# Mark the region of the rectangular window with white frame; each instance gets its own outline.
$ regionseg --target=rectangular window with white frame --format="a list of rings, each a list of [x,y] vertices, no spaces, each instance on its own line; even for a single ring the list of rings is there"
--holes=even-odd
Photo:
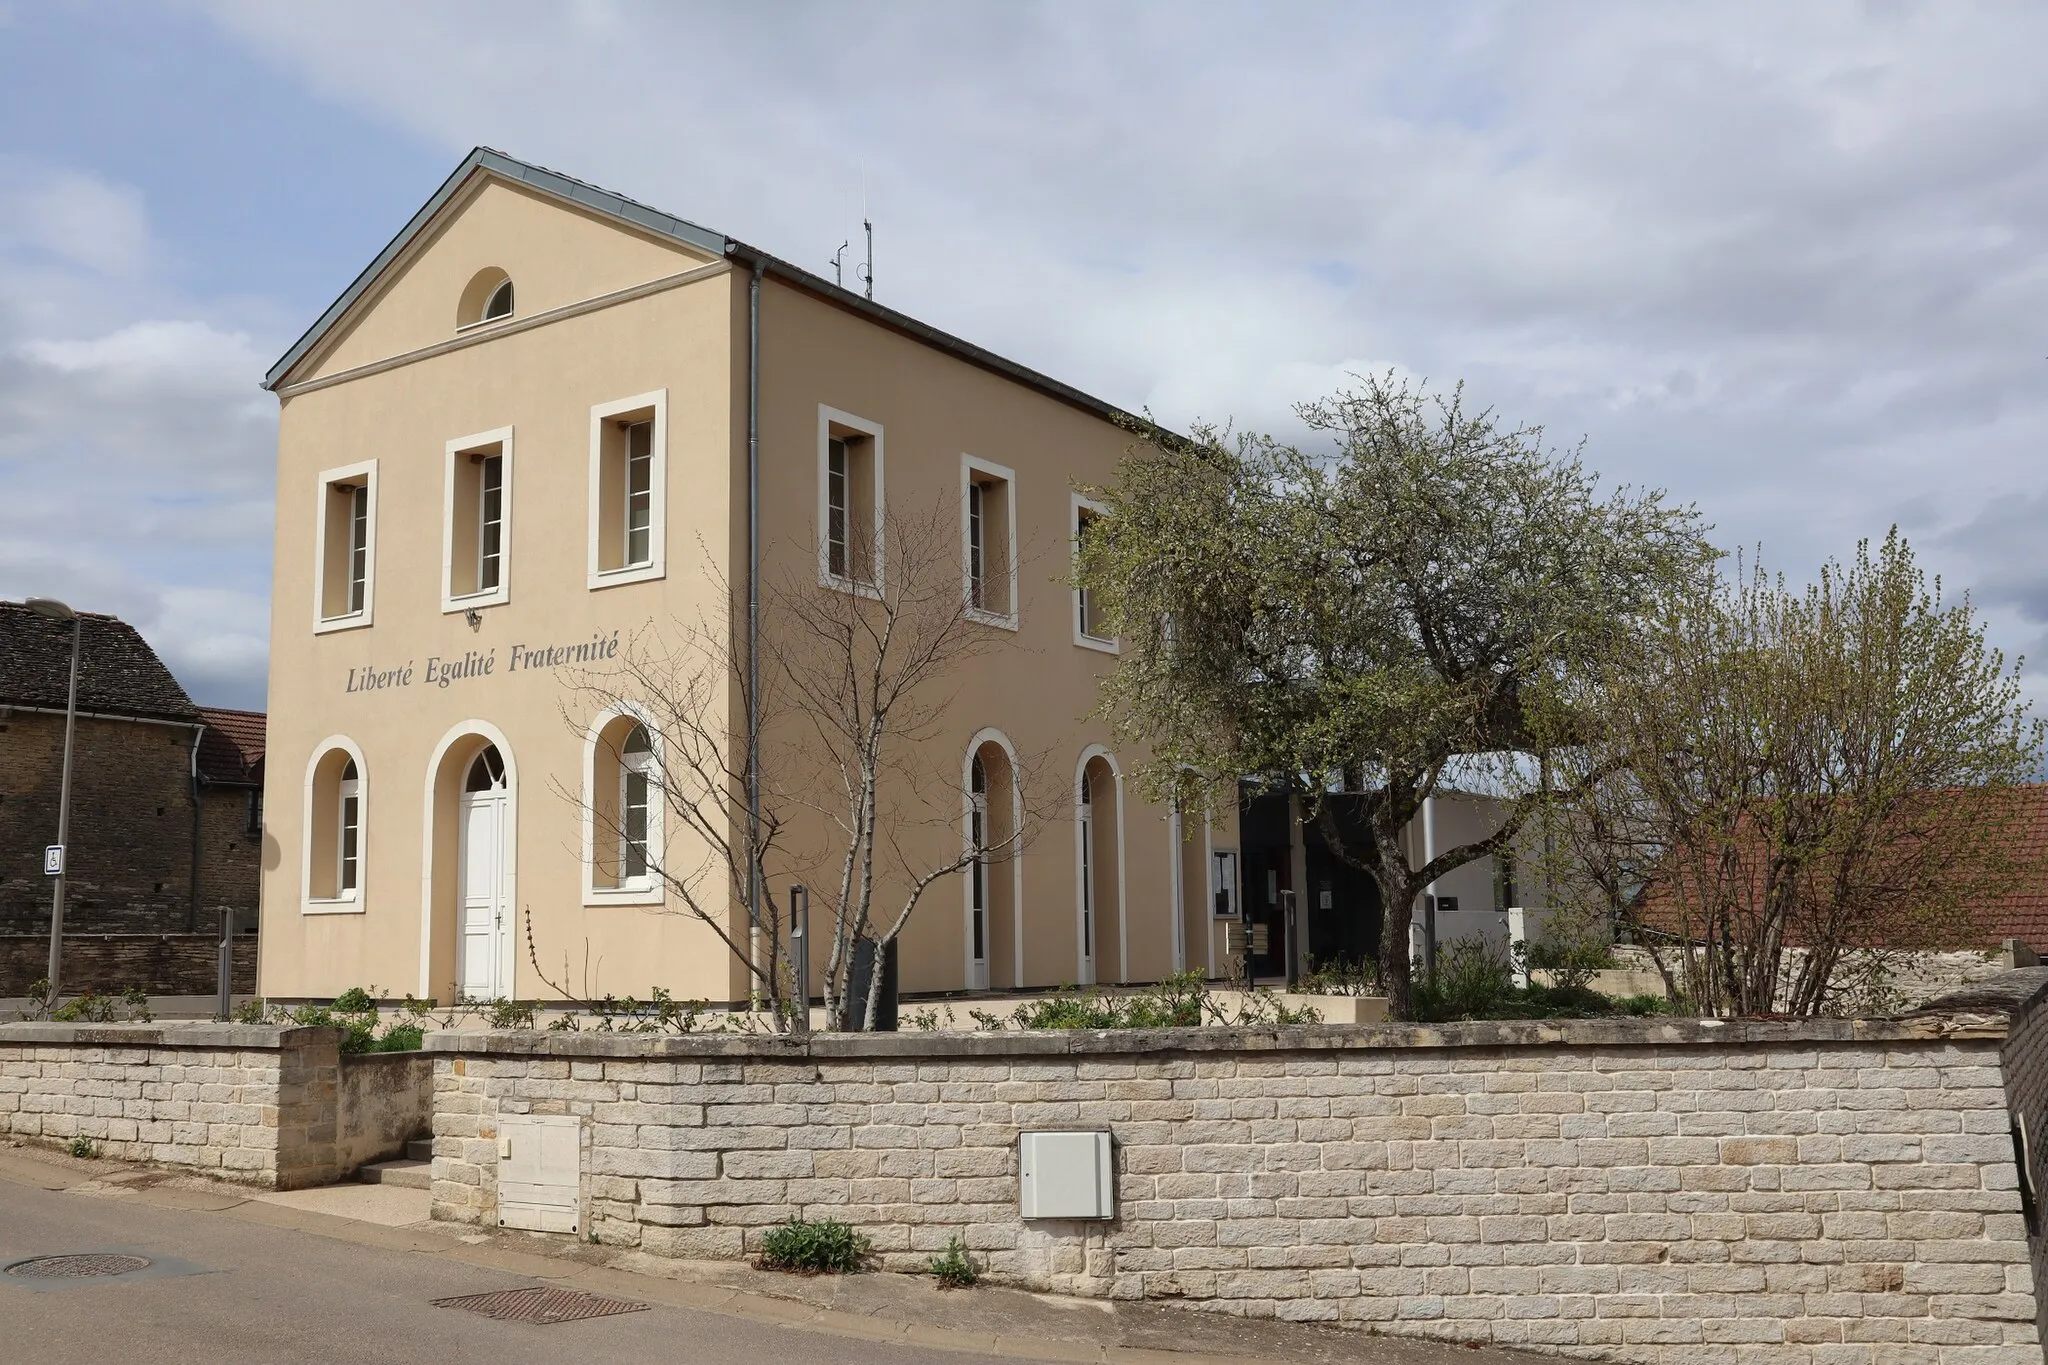
[[[666,449],[666,389],[592,407],[591,412],[590,488],[588,586],[593,589],[663,577],[665,570]]]
[[[1088,590],[1077,586],[1074,590],[1074,641],[1076,645],[1111,653],[1120,652],[1116,637],[1109,634],[1099,607]],[[1076,494],[1071,496],[1070,528],[1073,548],[1077,558],[1082,543],[1090,528],[1105,510],[1100,504]]]
[[[508,427],[452,440],[445,447],[442,611],[453,612],[500,604],[509,600],[508,552],[510,531],[514,432]]]
[[[878,592],[883,581],[884,475],[883,429],[879,424],[821,405],[819,410],[818,543],[820,584],[848,591]]]
[[[975,621],[1015,630],[1018,623],[1018,568],[1015,525],[1014,474],[1007,468],[967,455],[962,455],[964,579],[968,613]]]
[[[371,625],[374,594],[377,464],[373,461],[325,471],[319,475],[316,513],[315,632],[322,632]]]

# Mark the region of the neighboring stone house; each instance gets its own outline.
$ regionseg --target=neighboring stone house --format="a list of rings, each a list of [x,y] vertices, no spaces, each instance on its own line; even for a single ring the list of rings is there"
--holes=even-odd
[[[112,616],[81,613],[81,653],[69,829],[65,988],[70,991],[140,988],[159,994],[212,994],[219,906],[233,909],[247,942],[237,944],[237,973],[253,985],[260,857],[260,791],[264,717],[260,713],[201,711],[134,628]],[[51,884],[42,869],[42,849],[56,841],[72,626],[0,601],[0,998],[17,997],[46,973]]]

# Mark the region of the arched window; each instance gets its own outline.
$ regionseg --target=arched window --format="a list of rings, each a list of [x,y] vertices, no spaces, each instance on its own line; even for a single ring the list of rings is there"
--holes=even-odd
[[[360,847],[360,778],[356,762],[351,757],[340,774],[339,803],[337,886],[339,895],[344,898],[354,896],[358,883]]]
[[[472,761],[466,777],[464,791],[472,793],[478,793],[504,789],[506,785],[506,773],[502,757],[495,746],[487,744]]]
[[[653,760],[651,743],[645,726],[636,724],[629,733],[621,750],[620,769],[620,823],[618,850],[618,876],[621,887],[644,889],[651,883],[648,837],[650,822],[650,795]]]
[[[981,755],[976,753],[970,765],[970,852],[974,855],[970,867],[970,959],[985,965],[988,955],[989,869],[989,804],[986,768]]]
[[[1092,963],[1094,956],[1094,868],[1095,850],[1094,807],[1090,782],[1085,777],[1079,785],[1078,799],[1080,884],[1080,921],[1081,957]]]
[[[585,753],[584,824],[585,903],[657,903],[664,898],[663,865],[664,788],[659,733],[640,715],[623,704],[599,718],[587,734]]]
[[[488,267],[477,272],[463,289],[457,308],[457,330],[510,319],[515,313],[515,293],[512,280],[506,271],[497,267]]]
[[[361,752],[353,742],[338,734],[316,745],[307,768],[301,835],[301,903],[306,913],[360,913],[367,872],[365,822],[369,802],[367,776]]]

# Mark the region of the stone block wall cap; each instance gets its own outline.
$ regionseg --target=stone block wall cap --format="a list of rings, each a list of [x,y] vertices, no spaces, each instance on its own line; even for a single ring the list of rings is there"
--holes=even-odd
[[[276,1050],[329,1042],[339,1045],[341,1030],[334,1028],[203,1022],[103,1023],[94,1024],[35,1021],[0,1024],[0,1043],[90,1046],[150,1046]]]
[[[1161,1029],[868,1034],[821,1033],[808,1036],[721,1033],[670,1035],[511,1031],[443,1031],[426,1035],[425,1051],[438,1055],[657,1058],[834,1058],[999,1057],[1184,1053],[1409,1050],[1438,1048],[1763,1046],[2005,1037],[2009,1020],[2002,1012],[1960,1011],[1881,1020],[1807,1019],[1707,1019],[1662,1017],[1565,1020],[1317,1025],[1255,1028],[1210,1027]]]
[[[2010,969],[2000,972],[1955,992],[1939,997],[1904,1017],[1916,1018],[1931,1014],[1998,1013],[2017,1016],[2048,991],[2048,965]]]

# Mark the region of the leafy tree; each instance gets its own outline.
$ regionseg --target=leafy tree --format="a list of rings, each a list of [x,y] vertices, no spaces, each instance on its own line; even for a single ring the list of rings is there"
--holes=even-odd
[[[1695,514],[1653,492],[1601,491],[1576,454],[1547,450],[1540,431],[1466,408],[1462,387],[1438,394],[1388,374],[1296,410],[1330,448],[1311,453],[1270,437],[1199,426],[1187,440],[1149,428],[1098,496],[1107,509],[1081,544],[1076,574],[1123,641],[1120,665],[1104,684],[1099,706],[1121,735],[1151,751],[1144,778],[1154,792],[1178,785],[1187,767],[1214,774],[1260,774],[1296,785],[1340,857],[1375,877],[1385,906],[1378,964],[1396,1016],[1410,1015],[1409,927],[1416,898],[1432,880],[1510,843],[1543,794],[1516,757],[1572,740],[1590,684],[1629,637],[1628,625],[1672,580],[1708,557]],[[1491,836],[1420,859],[1407,834],[1425,799],[1478,766],[1510,797],[1503,825]],[[1334,815],[1336,790],[1361,803],[1366,838],[1347,838]]]
[[[1647,618],[1639,650],[1602,682],[1598,727],[1563,761],[1602,778],[1583,783],[1564,823],[1563,863],[1646,923],[1660,967],[1680,994],[1705,1013],[1826,1013],[1843,1002],[1871,951],[1979,944],[1976,912],[2041,870],[2014,836],[2030,812],[2015,788],[2039,777],[2044,729],[2021,696],[2018,668],[1989,646],[1969,601],[1946,603],[1894,527],[1874,556],[1865,541],[1847,567],[1831,561],[1804,591],[1755,569],[1729,577],[1705,572]]]

